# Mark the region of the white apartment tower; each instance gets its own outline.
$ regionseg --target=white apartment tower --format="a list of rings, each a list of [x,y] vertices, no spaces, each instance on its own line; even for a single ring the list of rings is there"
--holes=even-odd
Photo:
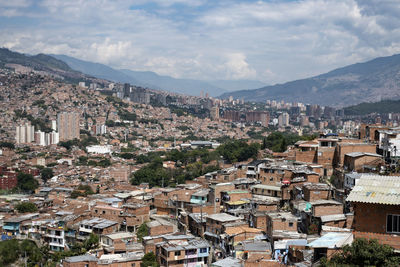
[[[34,141],[34,126],[31,125],[27,123],[25,125],[19,126],[16,127],[16,143],[19,144],[30,143]]]
[[[278,118],[278,123],[279,127],[284,127],[289,126],[289,114],[287,112],[283,112]]]

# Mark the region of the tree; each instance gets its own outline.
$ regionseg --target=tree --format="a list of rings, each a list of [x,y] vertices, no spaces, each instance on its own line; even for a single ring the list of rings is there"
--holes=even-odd
[[[90,186],[88,185],[79,185],[77,189],[71,192],[71,193],[70,197],[74,199],[75,199],[80,196],[82,196],[86,197],[88,195],[94,194],[94,192]]]
[[[150,253],[146,253],[142,259],[141,267],[157,267],[159,266],[156,259],[156,255],[152,252],[148,252]]]
[[[262,144],[261,149],[264,150],[267,148],[266,140],[265,136],[263,139],[263,143]]]
[[[50,168],[44,168],[41,172],[41,178],[45,184],[50,178],[52,178],[54,175],[53,170]]]
[[[333,256],[330,261],[323,260],[322,263],[323,266],[341,266],[345,265],[349,266],[399,266],[400,262],[400,257],[395,254],[393,248],[387,245],[383,245],[378,243],[378,241],[374,239],[370,240],[362,239],[356,239],[351,245],[347,245],[343,247],[342,253]]]
[[[29,202],[19,202],[15,207],[15,208],[19,213],[36,212],[38,210],[37,206],[33,203]]]
[[[248,143],[242,140],[234,140],[236,141],[231,141],[226,143],[222,145],[217,148],[217,152],[227,161],[230,163],[233,163],[239,161],[244,161],[249,159],[250,158],[256,158],[259,150],[260,146],[258,143],[246,144]]]
[[[83,247],[88,251],[92,249],[97,248],[99,244],[99,237],[96,235],[92,233],[91,233],[89,238],[84,241]]]
[[[144,237],[148,235],[149,231],[149,229],[146,223],[144,223],[140,225],[137,232],[137,238],[139,242],[142,242],[143,238]]]
[[[28,192],[32,192],[33,191],[39,187],[39,184],[37,180],[35,180],[32,174],[27,174],[20,172],[17,177],[17,185],[20,190]]]
[[[16,261],[21,258],[25,258],[28,266],[52,266],[47,264],[50,263],[50,256],[48,248],[44,247],[38,248],[34,241],[28,240],[19,241],[15,239],[11,239],[0,242],[0,266],[13,266]]]
[[[8,240],[0,242],[0,264],[1,266],[5,266],[9,265],[14,262],[19,258],[19,245],[18,240],[14,239],[10,239],[12,240]]]
[[[10,142],[6,142],[2,141],[4,142],[0,142],[0,147],[5,148],[14,149],[15,147],[16,146],[12,143]]]

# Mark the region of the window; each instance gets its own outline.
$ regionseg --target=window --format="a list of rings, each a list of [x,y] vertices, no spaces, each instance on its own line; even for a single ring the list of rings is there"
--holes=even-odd
[[[289,227],[293,227],[293,222],[289,222]]]
[[[391,215],[387,215],[387,227],[386,229],[388,233],[400,233],[400,215],[393,215],[389,214]]]
[[[207,248],[200,248],[200,253],[207,253]]]
[[[132,263],[131,266],[131,267],[135,267],[136,265],[136,263]]]
[[[273,181],[275,179],[272,177],[270,177],[270,181]]]
[[[181,251],[175,251],[175,256],[180,256],[181,255]]]

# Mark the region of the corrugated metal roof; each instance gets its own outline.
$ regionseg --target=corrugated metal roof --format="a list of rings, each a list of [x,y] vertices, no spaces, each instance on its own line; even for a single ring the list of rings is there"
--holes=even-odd
[[[226,204],[231,205],[240,205],[245,204],[251,202],[247,200],[237,200],[239,201],[234,201],[226,202]]]
[[[353,157],[368,156],[379,157],[381,158],[382,156],[378,154],[373,153],[361,152],[353,152],[345,154],[345,156]]]
[[[385,176],[362,174],[358,182],[350,193],[346,200],[352,202],[374,203],[377,204],[400,205],[400,176]]]
[[[249,187],[252,189],[254,188],[259,189],[263,189],[277,191],[281,191],[281,187],[268,185],[260,184],[256,185]]]
[[[332,232],[326,234],[318,239],[308,244],[309,247],[316,248],[340,248],[347,244],[351,244],[353,240],[353,234],[351,233],[336,233]]]

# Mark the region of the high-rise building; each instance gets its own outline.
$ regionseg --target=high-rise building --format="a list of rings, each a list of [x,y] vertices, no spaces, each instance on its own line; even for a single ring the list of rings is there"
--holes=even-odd
[[[213,106],[210,110],[210,116],[212,120],[218,120],[219,118],[219,107],[220,106],[217,105]]]
[[[285,112],[283,112],[278,118],[278,123],[279,127],[284,127],[289,126],[289,114]]]
[[[269,123],[270,119],[269,113],[265,111],[248,111],[250,112],[246,112],[246,122],[259,122],[263,125],[261,126],[267,127]]]
[[[79,139],[80,135],[80,131],[79,124],[80,115],[77,113],[73,112],[67,113],[69,112],[62,112],[64,113],[59,113],[57,117],[57,122],[59,137],[59,141],[64,141],[76,139]]]
[[[106,125],[105,125],[95,124],[97,125],[92,125],[91,127],[91,131],[92,131],[94,135],[100,135],[105,134],[107,133],[107,129]]]
[[[51,123],[51,127],[53,131],[57,131],[57,121],[56,120],[52,120]]]
[[[16,127],[16,143],[19,144],[30,143],[34,141],[34,126],[31,125],[27,123],[25,125],[19,126]]]
[[[236,122],[240,121],[240,113],[239,111],[231,110],[227,110],[225,111],[224,112],[224,119],[234,122]]]
[[[130,94],[131,90],[130,85],[129,83],[125,83],[123,89],[124,94],[124,98],[126,97],[130,97]]]
[[[54,131],[49,133],[46,133],[39,130],[35,132],[35,143],[38,145],[43,146],[47,146],[55,144],[58,144],[59,140],[59,133]]]

